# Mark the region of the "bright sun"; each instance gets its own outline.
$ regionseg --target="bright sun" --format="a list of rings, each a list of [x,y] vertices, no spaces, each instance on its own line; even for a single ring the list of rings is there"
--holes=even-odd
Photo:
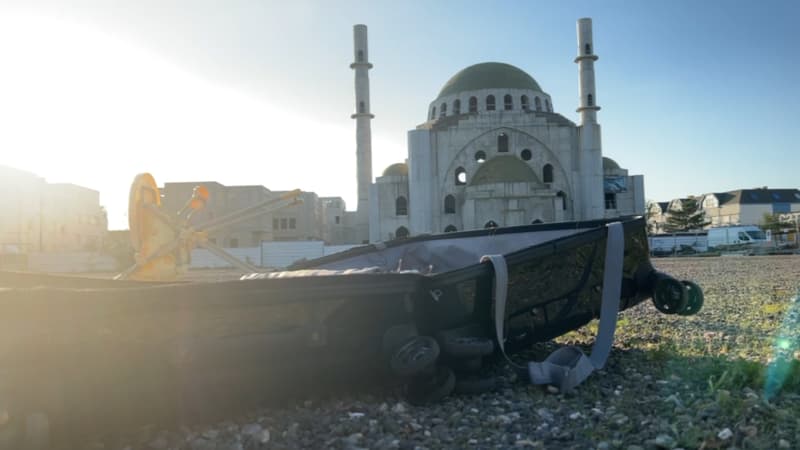
[[[101,203],[108,208],[111,229],[126,227],[125,210],[129,183],[138,172],[151,171],[158,182],[215,180],[227,184],[262,184],[273,190],[299,188],[325,195],[341,195],[354,209],[355,179],[354,129],[322,124],[258,101],[242,93],[213,84],[117,36],[72,23],[40,17],[8,15],[0,18],[0,55],[3,60],[0,76],[0,164],[31,171],[51,182],[71,182],[101,191]]]

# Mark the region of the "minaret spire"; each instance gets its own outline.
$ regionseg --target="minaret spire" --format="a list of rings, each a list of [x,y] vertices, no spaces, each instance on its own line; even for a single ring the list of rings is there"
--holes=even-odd
[[[356,120],[357,164],[358,196],[356,231],[358,242],[368,241],[369,237],[369,191],[372,180],[371,141],[371,120],[375,116],[370,112],[369,85],[368,71],[373,67],[368,58],[367,25],[359,24],[353,26],[354,36],[354,61],[350,66],[355,72],[355,88],[356,106],[355,113],[350,116]]]
[[[601,109],[597,104],[597,97],[595,87],[594,63],[598,58],[594,53],[594,49],[592,33],[592,22],[590,18],[582,18],[577,21],[577,37],[578,51],[575,60],[579,68],[579,89],[580,101],[577,110],[581,116],[581,122],[579,126],[579,141],[582,194],[581,205],[581,220],[604,219],[606,211],[605,206],[602,159],[601,134],[600,126],[597,121],[596,112]]]

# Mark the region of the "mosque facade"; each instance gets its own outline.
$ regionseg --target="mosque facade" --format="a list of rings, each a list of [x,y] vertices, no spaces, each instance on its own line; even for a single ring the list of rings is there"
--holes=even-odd
[[[356,84],[357,152],[359,182],[358,219],[368,221],[368,239],[372,242],[423,234],[551,222],[598,219],[645,213],[643,175],[633,175],[602,154],[600,125],[597,120],[598,98],[595,87],[594,64],[598,58],[594,51],[591,19],[580,19],[577,24],[578,50],[575,60],[579,70],[579,104],[580,123],[576,124],[555,111],[554,101],[532,76],[512,65],[495,62],[475,64],[460,71],[447,81],[427,109],[424,122],[408,132],[407,160],[389,166],[371,182],[371,160],[369,91],[366,26],[358,25],[354,27]]]

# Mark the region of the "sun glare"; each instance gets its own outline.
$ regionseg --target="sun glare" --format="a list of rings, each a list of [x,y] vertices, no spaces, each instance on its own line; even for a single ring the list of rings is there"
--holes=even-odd
[[[120,37],[74,23],[32,16],[7,16],[0,20],[0,53],[4,60],[0,76],[0,121],[4,126],[0,138],[0,164],[27,170],[54,182],[71,182],[101,191],[101,203],[109,209],[110,229],[126,227],[125,215],[128,185],[136,173],[149,170],[160,184],[166,181],[214,180],[227,184],[262,184],[273,190],[299,188],[323,195],[341,195],[353,209],[355,205],[355,145],[353,128],[316,123],[309,118],[254,99],[244,93],[209,82]]]

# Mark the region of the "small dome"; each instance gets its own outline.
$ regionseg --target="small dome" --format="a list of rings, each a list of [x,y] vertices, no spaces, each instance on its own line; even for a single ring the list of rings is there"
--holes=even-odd
[[[408,165],[405,163],[396,163],[387,167],[383,172],[382,176],[408,176]]]
[[[461,70],[448,80],[442,88],[437,98],[466,91],[503,88],[520,89],[528,89],[536,91],[541,91],[540,87],[533,77],[517,67],[508,64],[495,62],[487,62],[473,65]]]
[[[603,157],[602,160],[603,166],[603,170],[616,170],[620,169],[620,167],[617,162],[616,162],[612,159],[607,157]]]
[[[519,182],[531,182],[538,183],[538,179],[532,169],[526,164],[514,156],[497,156],[481,164],[474,176],[470,184],[474,185],[498,183]]]

